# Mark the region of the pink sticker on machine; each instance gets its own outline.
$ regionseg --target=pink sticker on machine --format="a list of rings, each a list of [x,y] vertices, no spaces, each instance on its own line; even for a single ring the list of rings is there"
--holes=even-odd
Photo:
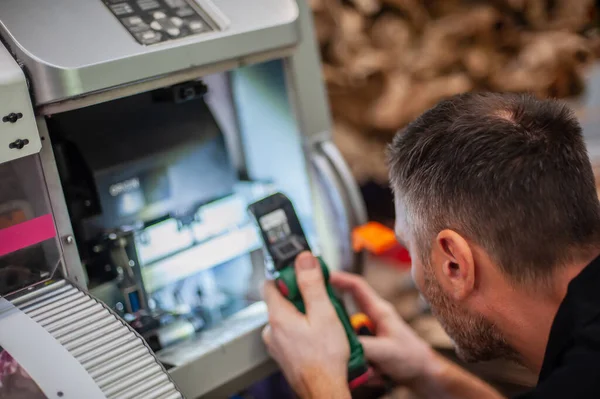
[[[53,219],[52,214],[47,214],[42,216],[25,221],[19,223],[6,228],[0,229],[0,256],[2,256],[39,243],[52,238],[56,236],[56,231]]]

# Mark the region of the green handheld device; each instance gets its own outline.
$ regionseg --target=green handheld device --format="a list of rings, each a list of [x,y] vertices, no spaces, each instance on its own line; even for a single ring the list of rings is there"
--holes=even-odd
[[[276,193],[249,206],[249,210],[256,220],[260,230],[267,254],[271,258],[274,270],[270,270],[274,276],[279,291],[301,312],[305,313],[305,307],[297,284],[294,263],[297,256],[304,251],[311,251],[298,218],[291,202],[286,196],[280,193]],[[318,257],[322,270],[328,295],[345,330],[350,347],[350,358],[348,368],[348,381],[351,389],[358,387],[368,380],[369,368],[365,358],[363,349],[352,326],[350,319],[341,301],[335,294],[329,282],[329,271],[323,260]]]

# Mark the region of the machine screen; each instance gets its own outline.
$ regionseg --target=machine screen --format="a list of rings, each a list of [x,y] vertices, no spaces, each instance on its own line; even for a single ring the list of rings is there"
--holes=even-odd
[[[278,209],[260,218],[259,222],[263,231],[266,233],[270,245],[272,245],[284,240],[291,235],[291,231],[287,217],[283,209]],[[296,248],[291,244],[286,244],[291,247],[290,252]]]
[[[197,10],[197,6],[193,1],[185,0],[102,0],[112,13],[139,43],[145,45],[150,45],[201,33],[214,30],[207,21]]]

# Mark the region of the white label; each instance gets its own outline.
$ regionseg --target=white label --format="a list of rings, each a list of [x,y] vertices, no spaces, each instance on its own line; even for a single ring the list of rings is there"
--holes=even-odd
[[[114,184],[109,187],[109,192],[111,196],[115,197],[123,193],[132,191],[138,189],[140,186],[140,182],[138,178],[132,178],[119,183]]]

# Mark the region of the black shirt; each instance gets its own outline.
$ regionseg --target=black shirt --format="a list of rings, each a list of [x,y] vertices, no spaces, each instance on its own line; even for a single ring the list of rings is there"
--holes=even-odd
[[[600,398],[600,256],[592,262],[576,277],[570,282],[567,293],[559,308],[552,325],[543,363],[538,382],[537,387],[530,392],[518,397],[518,399],[545,399],[554,398],[577,399]]]

